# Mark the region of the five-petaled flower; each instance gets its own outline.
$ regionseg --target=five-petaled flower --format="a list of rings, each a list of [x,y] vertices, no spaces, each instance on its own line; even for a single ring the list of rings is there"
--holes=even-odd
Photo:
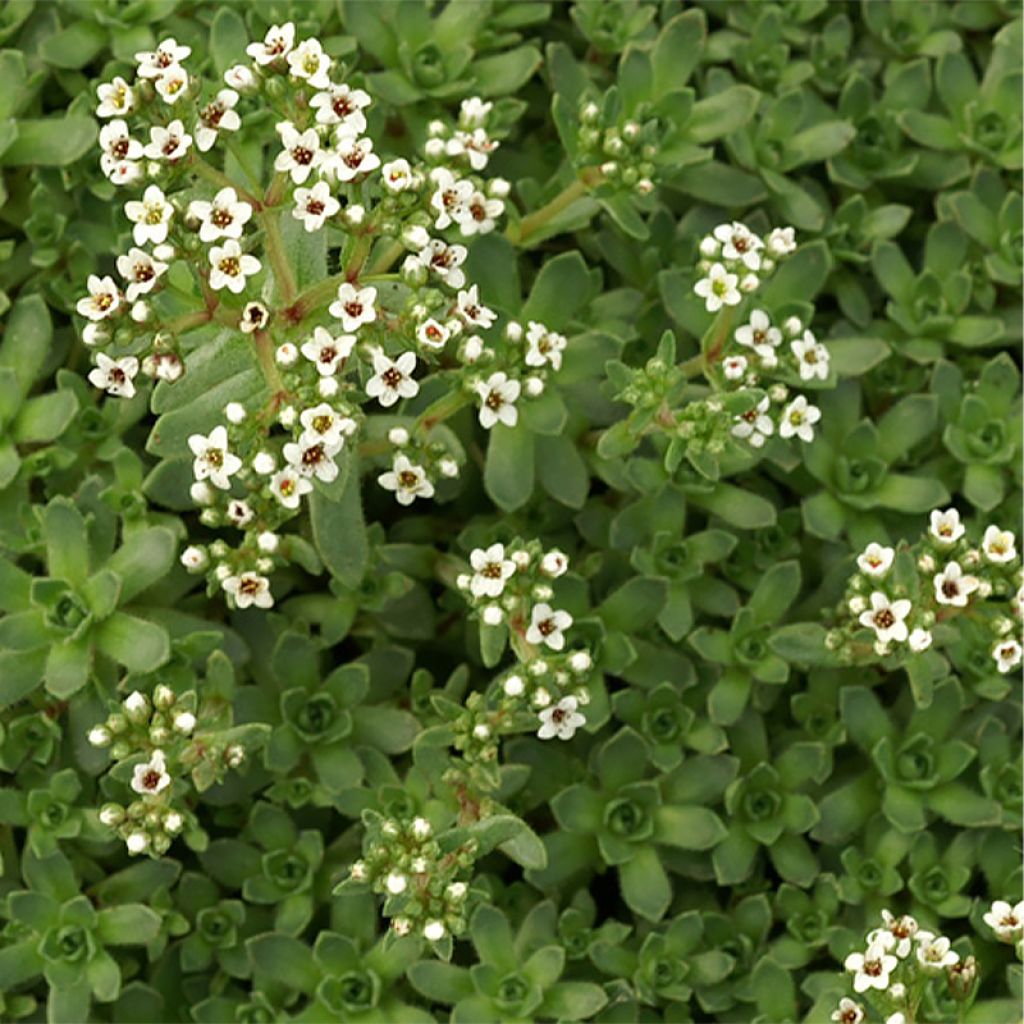
[[[869,945],[865,953],[855,952],[848,955],[843,964],[847,971],[854,974],[854,991],[860,994],[870,989],[884,991],[889,985],[890,975],[898,965],[897,957],[887,953],[884,946],[878,943]]]
[[[158,161],[165,160],[173,163],[186,155],[192,143],[192,136],[186,132],[183,122],[179,119],[175,119],[165,127],[156,124],[150,128],[150,141],[144,148],[143,152],[148,159]]]
[[[188,439],[188,445],[195,458],[193,468],[194,476],[197,481],[209,480],[217,489],[226,490],[230,489],[230,479],[242,466],[242,460],[228,450],[227,428],[221,424],[213,429],[209,435],[193,434]]]
[[[222,238],[239,240],[242,236],[244,226],[250,219],[254,210],[250,204],[239,199],[234,188],[227,186],[218,191],[212,201],[194,200],[188,206],[188,217],[200,220],[199,236],[201,241],[209,243]]]
[[[812,333],[808,330],[804,334],[803,338],[790,343],[791,350],[796,358],[800,376],[802,380],[811,380],[816,378],[826,380],[829,373],[829,354],[827,349],[817,341]]]
[[[136,245],[142,246],[148,242],[160,244],[166,241],[173,210],[161,189],[155,185],[149,185],[144,193],[142,200],[134,200],[126,202],[124,208],[127,216],[134,224],[133,235]]]
[[[238,241],[234,239],[228,239],[223,246],[212,246],[209,255],[211,267],[209,275],[209,284],[214,291],[225,287],[234,294],[239,294],[246,288],[246,278],[261,272],[261,262],[254,256],[243,252]]]
[[[908,637],[908,628],[905,621],[911,610],[912,605],[909,599],[900,599],[891,602],[887,595],[879,591],[875,591],[870,595],[871,608],[861,613],[859,620],[860,624],[873,629],[879,642],[885,644],[893,641],[904,642]]]
[[[739,280],[737,275],[728,271],[722,263],[713,263],[706,277],[699,279],[694,286],[694,292],[700,297],[704,299],[707,312],[716,313],[724,306],[735,306],[741,301],[742,295],[738,288]]]
[[[327,328],[319,326],[314,329],[313,337],[301,345],[302,355],[316,366],[319,373],[323,376],[331,376],[337,373],[340,364],[349,357],[356,342],[356,336],[349,334],[333,336]]]
[[[516,572],[516,564],[505,556],[504,544],[496,543],[485,549],[476,549],[471,552],[470,564],[474,571],[470,581],[470,590],[474,597],[498,597],[503,593],[506,581]]]
[[[764,396],[757,405],[743,413],[737,415],[735,423],[731,430],[731,435],[741,439],[745,439],[755,448],[761,448],[768,437],[772,436],[774,429],[774,422],[768,414],[770,403],[769,396]]]
[[[573,617],[566,611],[553,609],[550,604],[541,602],[532,607],[530,624],[526,631],[525,638],[528,643],[536,645],[545,645],[556,651],[561,651],[565,644],[564,631],[572,627]]]
[[[322,228],[325,222],[340,211],[340,202],[331,194],[328,182],[320,181],[310,188],[297,188],[294,193],[295,205],[292,212],[294,218],[302,221],[306,232],[313,232]]]
[[[415,464],[404,454],[397,454],[394,458],[391,470],[379,475],[378,482],[384,489],[394,492],[398,504],[409,505],[418,497],[431,498],[435,490],[423,467]]]
[[[276,171],[289,173],[293,182],[300,185],[306,181],[314,170],[321,166],[324,160],[324,154],[320,146],[319,134],[315,128],[309,128],[301,132],[290,122],[281,122],[276,126],[282,140],[283,150],[275,157],[274,167]]]
[[[273,599],[268,578],[252,572],[244,572],[237,575],[230,575],[222,581],[222,589],[232,597],[237,608],[244,609],[254,605],[259,608],[267,609],[273,606]]]
[[[567,696],[554,705],[539,711],[538,716],[541,723],[537,733],[538,738],[545,740],[557,737],[561,740],[566,741],[572,738],[576,730],[586,724],[586,717],[577,710],[578,702],[574,696]]]
[[[479,381],[475,387],[477,394],[480,399],[479,422],[486,429],[490,429],[499,422],[509,427],[514,427],[518,421],[518,410],[515,404],[519,398],[521,390],[520,382],[509,378],[503,371],[496,371],[484,381]]]
[[[346,281],[338,287],[336,299],[330,305],[328,309],[330,315],[341,321],[343,329],[347,332],[357,331],[361,326],[374,322],[377,318],[376,306],[377,290],[373,287],[358,288]]]
[[[809,405],[804,395],[800,395],[784,408],[779,427],[779,436],[785,439],[794,436],[805,442],[811,442],[814,437],[813,425],[819,421],[821,417],[820,409],[814,405]]]
[[[283,507],[290,510],[299,509],[301,497],[313,491],[313,485],[309,479],[299,474],[293,466],[289,466],[274,474],[271,478],[269,486],[272,494]]]
[[[371,97],[362,89],[352,89],[346,84],[328,84],[323,91],[318,92],[310,99],[310,107],[316,111],[316,120],[318,124],[343,126],[344,130],[357,136],[366,130],[367,123],[363,110],[371,104]]]

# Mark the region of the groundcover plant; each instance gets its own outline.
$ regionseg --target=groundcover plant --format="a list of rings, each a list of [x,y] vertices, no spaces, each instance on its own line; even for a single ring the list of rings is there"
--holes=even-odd
[[[947,1022],[1020,1021],[1024,910],[1021,864],[1021,20],[1012,0],[603,2],[8,0],[0,27],[0,1020],[71,1022]]]

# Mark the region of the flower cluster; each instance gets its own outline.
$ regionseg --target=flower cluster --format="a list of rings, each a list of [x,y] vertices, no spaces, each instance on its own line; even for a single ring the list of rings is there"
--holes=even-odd
[[[983,633],[993,668],[1003,675],[1019,668],[1024,654],[1019,637],[1024,585],[1014,534],[989,524],[978,547],[969,542],[966,528],[956,508],[931,511],[929,528],[917,545],[892,547],[872,541],[856,559],[858,571],[850,579],[840,614],[848,622],[828,635],[828,645],[844,659],[855,659],[862,630],[870,630],[872,653],[883,658],[904,647],[913,655],[928,650],[939,637],[948,642],[956,615],[970,607],[972,628]]]
[[[655,188],[656,166],[653,160],[658,151],[662,133],[655,118],[641,120],[623,116],[613,119],[605,116],[597,103],[585,97],[580,100],[578,115],[579,121],[577,132],[577,163],[585,167],[597,166],[602,183],[618,190],[631,191],[641,196],[649,195]]]
[[[779,263],[796,250],[795,231],[792,227],[776,228],[764,239],[754,233],[742,222],[717,225],[712,233],[701,240],[699,247],[701,257],[698,267],[702,275],[694,285],[694,292],[704,300],[707,313],[717,313],[724,307],[738,306],[745,296],[755,292],[774,271]]]
[[[918,1019],[917,1010],[928,988],[936,981],[944,982],[954,999],[964,1002],[972,998],[977,978],[977,964],[973,956],[963,958],[953,949],[950,938],[921,928],[917,920],[909,915],[896,916],[882,909],[882,925],[867,933],[865,950],[852,952],[845,958],[844,967],[851,976],[856,999],[843,997],[830,1019],[838,1024],[858,1024],[866,1019],[865,1007],[857,1000],[864,1000],[885,1024],[904,1024]]]
[[[351,865],[348,879],[341,884],[346,888],[368,887],[384,897],[383,913],[391,919],[391,928],[397,936],[416,934],[432,942],[439,942],[448,936],[462,934],[468,917],[469,873],[477,848],[475,840],[469,839],[453,848],[442,848],[430,821],[421,815],[405,821],[368,811],[363,814],[366,827],[362,858]]]

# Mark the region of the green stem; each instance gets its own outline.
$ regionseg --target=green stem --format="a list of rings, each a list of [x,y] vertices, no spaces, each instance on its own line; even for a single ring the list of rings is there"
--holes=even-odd
[[[233,188],[238,196],[258,210],[262,205],[257,197],[239,185],[225,174],[208,163],[197,155],[193,154],[191,168],[200,176],[222,188],[227,187]]]
[[[295,299],[297,287],[293,272],[286,255],[277,212],[272,209],[264,209],[258,215],[265,232],[265,242],[268,258],[274,273],[282,299],[283,305],[290,306]]]
[[[378,276],[388,271],[393,264],[402,254],[404,250],[403,244],[397,240],[392,240],[370,264],[366,271],[369,276]]]
[[[353,282],[359,277],[372,246],[372,236],[368,233],[357,236],[343,272],[346,280]]]
[[[170,321],[165,325],[167,330],[173,334],[182,334],[196,327],[209,323],[213,315],[209,310],[203,309],[191,313],[183,314]]]
[[[557,195],[540,209],[522,219],[517,226],[510,226],[506,232],[506,238],[517,245],[523,245],[560,213],[601,181],[600,172],[595,168],[585,168],[579,172],[578,176]]]
[[[461,390],[453,390],[430,405],[420,414],[413,430],[426,435],[434,426],[448,418],[471,402],[470,396]]]
[[[261,369],[268,386],[273,394],[277,394],[285,390],[274,356],[273,344],[269,334],[264,331],[257,331],[254,335],[254,343],[257,356]]]

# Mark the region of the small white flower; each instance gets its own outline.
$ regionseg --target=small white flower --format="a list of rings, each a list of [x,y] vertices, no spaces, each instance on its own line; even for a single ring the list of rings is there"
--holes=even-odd
[[[372,353],[374,374],[367,382],[365,389],[369,398],[377,398],[381,406],[386,408],[395,404],[402,398],[410,398],[418,394],[419,385],[412,377],[416,364],[415,352],[403,352],[394,362],[378,349]]]
[[[458,291],[456,314],[467,327],[478,327],[486,330],[492,326],[496,318],[496,313],[480,303],[478,292],[478,286],[474,284],[468,289]]]
[[[136,245],[141,246],[147,243],[161,244],[166,241],[173,209],[160,188],[155,185],[149,185],[145,191],[141,201],[136,200],[128,201],[124,207],[126,215],[134,224],[133,235]]]
[[[541,724],[537,734],[538,738],[545,740],[557,737],[561,740],[566,741],[572,738],[576,730],[586,724],[586,719],[577,709],[578,703],[575,697],[567,696],[553,706],[546,708],[538,713],[538,718]]]
[[[746,358],[741,355],[727,357],[722,363],[724,376],[729,380],[737,380],[742,379],[747,370],[748,362]]]
[[[762,447],[767,439],[774,433],[774,422],[768,414],[770,406],[770,397],[764,396],[756,407],[736,416],[735,424],[731,430],[732,436],[748,440],[751,445],[756,448]]]
[[[193,545],[185,548],[180,557],[181,564],[190,572],[197,572],[205,569],[209,562],[209,558],[207,552],[203,548]]]
[[[262,476],[267,476],[273,473],[276,467],[276,462],[273,456],[269,453],[265,451],[261,451],[254,457],[252,465],[256,473]]]
[[[344,331],[351,332],[358,330],[362,326],[373,322],[378,318],[375,306],[378,291],[373,287],[357,288],[347,281],[338,287],[336,300],[329,305],[329,315],[341,320]]]
[[[202,241],[208,243],[223,238],[239,240],[242,236],[244,226],[252,217],[253,209],[250,204],[239,199],[234,188],[229,186],[218,191],[212,201],[194,200],[188,205],[187,216],[201,221],[199,236]]]
[[[933,637],[930,631],[919,627],[911,631],[908,638],[908,644],[912,651],[916,653],[922,653],[932,646]]]
[[[414,180],[411,168],[407,160],[401,158],[384,164],[381,169],[381,179],[384,186],[389,192],[398,193],[413,188]]]
[[[944,546],[951,545],[961,538],[967,530],[961,521],[959,513],[954,507],[945,511],[933,510],[930,514],[930,533],[939,544]]]
[[[243,310],[242,316],[239,323],[239,329],[245,334],[250,334],[265,328],[269,320],[270,315],[268,309],[261,302],[248,302]]]
[[[269,65],[279,58],[284,57],[290,52],[294,44],[295,30],[293,23],[289,22],[282,25],[273,25],[267,32],[262,42],[255,42],[248,45],[245,52],[260,66]]]
[[[1013,531],[1001,531],[997,525],[989,525],[986,529],[982,543],[982,550],[988,561],[998,564],[1004,564],[1012,561],[1016,557],[1015,538]]]
[[[520,696],[524,692],[525,686],[522,677],[516,674],[507,676],[503,683],[503,689],[506,695],[514,698]]]
[[[349,417],[344,417],[328,403],[322,403],[316,406],[306,409],[300,413],[299,420],[304,432],[304,436],[322,441],[329,445],[340,443],[356,429],[356,422]]]
[[[509,427],[514,427],[518,421],[518,411],[515,403],[520,396],[521,386],[518,380],[509,379],[503,371],[497,371],[488,377],[486,381],[481,381],[476,384],[475,389],[481,402],[479,413],[479,423],[486,429],[490,429],[499,422]]]
[[[809,405],[805,396],[800,395],[784,409],[779,426],[779,436],[785,439],[795,436],[805,442],[811,442],[814,437],[813,425],[819,421],[821,417],[820,409],[813,405]]]
[[[552,650],[561,651],[565,645],[564,631],[572,626],[573,618],[567,611],[553,609],[548,603],[539,603],[531,609],[531,621],[525,636],[527,642],[534,645],[546,644]]]
[[[434,227],[439,230],[447,229],[454,221],[459,220],[468,215],[466,208],[468,202],[474,191],[472,183],[467,180],[456,178],[452,172],[445,168],[436,168],[431,174],[431,178],[436,187],[428,202],[435,212]]]
[[[349,182],[361,174],[366,174],[381,166],[380,158],[373,152],[373,141],[368,138],[359,138],[348,135],[343,135],[338,138],[334,150],[329,153],[329,162],[325,164],[325,173],[342,182]]]
[[[175,119],[167,127],[157,126],[150,127],[150,141],[143,150],[144,154],[148,159],[157,161],[164,160],[171,162],[177,161],[186,155],[192,143],[192,136],[185,131],[183,122],[179,119]]]
[[[464,246],[456,244],[450,245],[439,239],[432,239],[418,254],[419,261],[452,288],[461,288],[465,283],[465,275],[461,267],[469,251]]]
[[[275,171],[289,173],[293,182],[300,185],[306,181],[314,170],[321,166],[324,160],[324,154],[320,147],[320,138],[315,128],[310,128],[300,133],[291,122],[281,122],[276,126],[282,140],[283,149],[275,159],[274,166]]]
[[[340,212],[340,203],[330,192],[329,185],[324,181],[320,181],[311,188],[297,188],[294,193],[295,205],[292,212],[294,218],[302,221],[306,232],[318,231],[329,218]]]
[[[138,77],[150,79],[157,78],[169,69],[179,64],[191,55],[191,47],[179,45],[173,37],[169,37],[161,42],[155,51],[144,51],[135,53],[135,59],[138,63]]]
[[[563,353],[567,345],[566,337],[557,332],[549,331],[544,324],[534,321],[529,321],[526,334],[527,350],[524,359],[526,365],[536,367],[550,365],[556,372],[561,369]]]
[[[780,330],[772,325],[769,316],[762,310],[753,310],[750,315],[748,323],[736,329],[734,337],[738,344],[753,349],[762,360],[770,360],[774,359],[774,349],[782,342],[782,334]]]
[[[569,563],[569,559],[564,553],[557,549],[551,549],[543,555],[540,564],[540,569],[542,573],[550,578],[557,578],[563,575],[567,571]]]
[[[803,339],[790,342],[790,348],[797,360],[799,373],[802,380],[811,380],[817,378],[826,381],[829,371],[829,354],[827,349],[817,341],[811,331],[805,331]]]
[[[160,276],[167,270],[168,265],[153,259],[148,253],[138,247],[132,247],[127,254],[119,256],[117,260],[117,270],[128,284],[125,294],[128,301],[133,303],[141,295],[149,293],[155,285]]]
[[[329,84],[324,90],[315,94],[310,101],[310,107],[316,110],[316,120],[318,124],[333,125],[341,125],[352,134],[359,135],[366,130],[366,119],[363,110],[371,104],[371,97],[361,89],[352,89],[346,84]]]
[[[245,288],[247,278],[260,272],[262,265],[256,257],[242,251],[239,242],[234,239],[228,239],[223,246],[212,246],[209,255],[211,267],[209,278],[210,287],[215,291],[225,287],[234,294],[240,294]]]
[[[349,357],[356,342],[355,336],[348,334],[333,336],[327,328],[319,326],[314,329],[313,337],[301,346],[302,355],[316,366],[319,373],[323,376],[331,376],[337,372],[341,363]]]
[[[238,575],[232,575],[222,581],[222,589],[233,597],[235,606],[240,609],[244,609],[254,605],[259,608],[267,609],[273,606],[273,599],[270,589],[269,581],[266,577],[250,572],[245,572]]]
[[[481,171],[487,166],[490,156],[500,143],[490,138],[483,128],[476,128],[471,131],[464,131],[458,130],[445,143],[445,151],[449,157],[465,156],[473,171]]]
[[[189,80],[187,72],[179,65],[173,65],[162,72],[154,81],[156,91],[165,102],[173,106],[187,91]]]
[[[515,563],[505,557],[504,544],[496,543],[485,549],[475,549],[470,556],[470,564],[474,571],[470,584],[471,593],[477,598],[487,597],[492,598],[498,597],[503,593],[506,581],[516,572]]]
[[[103,83],[98,86],[96,92],[100,103],[96,110],[96,116],[100,118],[121,117],[131,112],[135,106],[134,94],[131,87],[123,77],[117,76],[109,83]]]
[[[496,219],[504,213],[505,203],[497,198],[489,197],[478,191],[473,191],[464,204],[452,211],[452,217],[458,224],[462,235],[467,237],[491,233],[495,229]]]
[[[1012,906],[1007,901],[997,900],[992,903],[990,908],[983,916],[983,920],[995,934],[999,941],[1010,943],[1016,942],[1024,932],[1024,902],[1019,902]]]
[[[149,761],[135,766],[131,783],[131,787],[134,792],[144,795],[156,795],[160,793],[170,785],[172,780],[166,769],[165,755],[159,749],[153,751]]]
[[[865,1014],[863,1008],[853,1000],[847,997],[840,998],[839,1007],[830,1015],[830,1020],[836,1024],[860,1024],[864,1020]]]
[[[271,479],[270,484],[271,492],[281,505],[288,509],[293,510],[299,507],[301,497],[314,489],[310,481],[296,472],[294,468],[289,466],[276,473]]]
[[[280,539],[277,534],[270,531],[263,531],[257,537],[257,545],[262,553],[273,554],[278,550]]]
[[[446,931],[444,924],[440,921],[436,920],[427,921],[423,928],[423,936],[429,941],[438,941],[445,937]]]
[[[925,931],[918,934],[917,958],[923,970],[929,974],[937,974],[944,971],[946,967],[956,964],[960,959],[958,954],[950,948],[951,943],[948,937],[942,936],[935,937]]]
[[[883,926],[870,932],[867,937],[869,945],[879,944],[902,960],[910,954],[913,947],[914,937],[918,934],[919,924],[911,915],[894,916],[886,908],[881,911],[883,922]]]
[[[117,309],[120,303],[120,295],[116,284],[112,278],[108,276],[101,278],[96,275],[89,275],[87,282],[88,296],[81,298],[76,305],[76,313],[95,322],[102,320],[113,314]]]
[[[193,434],[188,439],[189,447],[195,457],[193,468],[195,479],[201,482],[208,479],[217,489],[226,490],[230,489],[230,477],[239,471],[242,465],[241,459],[228,450],[227,429],[223,426],[217,426],[208,436]]]
[[[739,262],[750,271],[757,271],[761,266],[760,251],[765,244],[744,225],[735,221],[731,225],[723,224],[716,227],[713,232],[714,236],[722,245],[721,255],[724,260]]]
[[[246,92],[256,87],[257,79],[251,68],[243,64],[236,64],[226,70],[223,77],[226,84],[233,89],[242,92]]]
[[[961,566],[956,561],[947,564],[941,573],[934,575],[933,580],[936,601],[940,604],[958,607],[965,607],[971,594],[979,588],[979,581],[976,577],[969,575],[964,575]]]
[[[391,470],[378,476],[378,482],[384,489],[395,492],[396,500],[403,505],[410,505],[417,497],[430,498],[434,495],[434,487],[421,466],[415,465],[405,454],[399,454],[394,457]]]
[[[774,228],[765,239],[767,250],[775,257],[785,257],[796,250],[795,231],[794,227]]]
[[[137,374],[139,367],[138,359],[133,356],[127,356],[117,360],[112,359],[100,351],[96,355],[96,366],[88,373],[88,379],[91,384],[113,396],[131,399],[135,394],[134,378]]]
[[[888,988],[890,975],[898,965],[897,957],[886,953],[884,947],[873,943],[863,954],[856,952],[849,954],[844,962],[844,966],[847,971],[854,974],[854,990],[859,994],[871,989],[882,991]]]
[[[326,483],[332,482],[338,477],[339,469],[333,457],[341,450],[343,443],[340,439],[329,443],[315,435],[303,434],[298,441],[285,444],[283,448],[284,457],[297,473],[306,477],[314,477]]]
[[[226,516],[229,522],[238,528],[243,528],[254,519],[254,512],[249,503],[241,499],[233,499],[228,502],[226,512]]]
[[[1022,648],[1016,639],[1011,638],[1000,642],[992,649],[992,656],[995,661],[999,673],[1005,674],[1020,666],[1022,659]]]
[[[738,278],[736,274],[728,272],[722,263],[714,263],[708,272],[708,276],[698,280],[694,286],[694,292],[705,301],[706,312],[717,313],[724,305],[733,306],[740,303],[742,296],[738,288]]]
[[[893,642],[905,642],[908,637],[908,628],[905,621],[911,610],[911,602],[905,598],[891,602],[886,594],[876,591],[870,595],[871,609],[864,611],[859,618],[860,624],[873,629],[879,642],[886,644]]]
[[[493,103],[483,100],[477,96],[464,99],[461,103],[459,119],[461,124],[467,128],[483,127],[493,107]]]
[[[442,349],[448,341],[450,334],[448,327],[431,318],[418,325],[416,329],[416,337],[420,344],[427,348],[438,350]]]
[[[884,577],[893,564],[895,553],[893,548],[884,546],[872,541],[857,559],[857,563],[861,571],[872,577]]]
[[[324,89],[330,86],[329,72],[332,62],[331,58],[323,52],[321,43],[314,37],[302,42],[286,55],[291,75],[296,78],[304,80],[316,89]]]
[[[207,152],[213,147],[220,131],[234,132],[239,130],[241,123],[240,117],[234,109],[240,96],[234,89],[227,88],[219,91],[216,95],[199,113],[199,123],[196,133],[196,146],[202,152]]]

